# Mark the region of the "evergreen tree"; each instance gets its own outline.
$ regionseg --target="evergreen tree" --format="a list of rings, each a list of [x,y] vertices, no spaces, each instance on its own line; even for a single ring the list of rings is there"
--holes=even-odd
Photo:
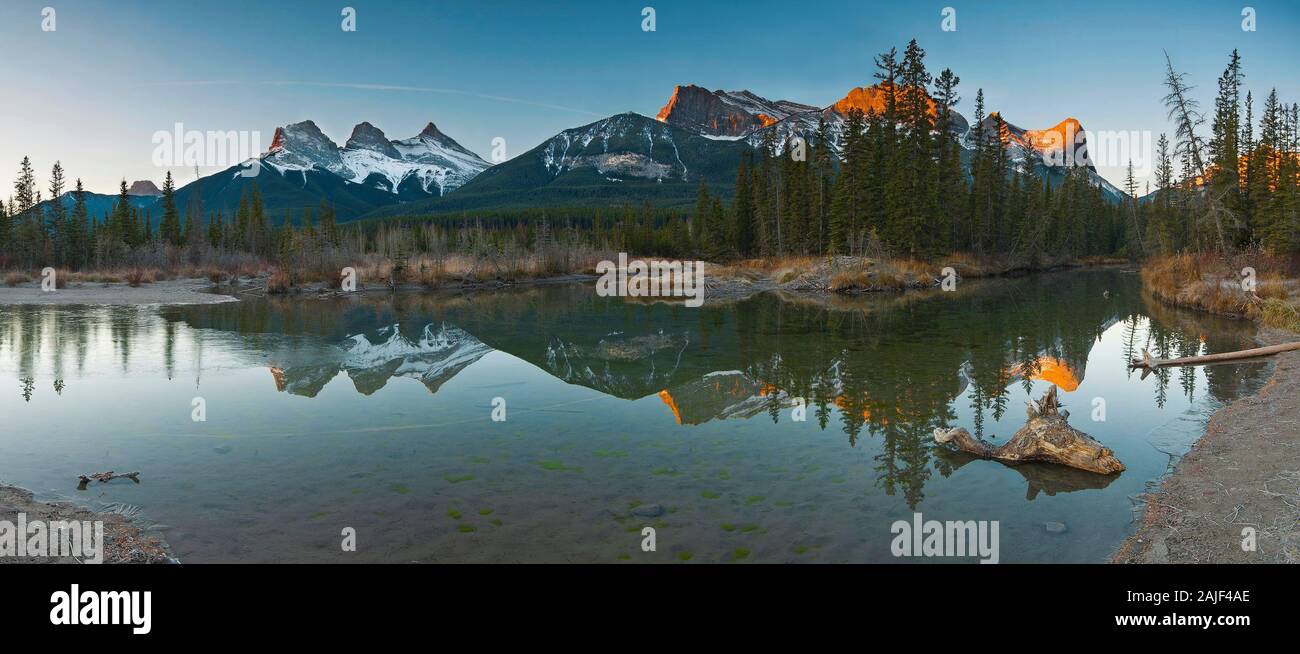
[[[89,264],[91,247],[90,231],[91,227],[89,215],[85,199],[85,191],[81,180],[79,177],[75,182],[75,187],[73,192],[74,202],[71,219],[71,236],[69,243],[71,254],[71,265],[81,268]]]
[[[733,230],[734,236],[734,248],[740,257],[751,257],[754,253],[755,235],[755,219],[752,192],[750,188],[750,175],[747,164],[747,157],[742,156],[738,166],[735,193],[734,209],[735,223]]]
[[[934,236],[936,249],[946,252],[960,243],[959,236],[964,225],[963,211],[966,198],[965,173],[962,168],[960,146],[954,133],[954,107],[961,100],[956,90],[961,79],[950,69],[944,69],[935,80],[934,100],[937,108],[936,137],[937,162],[934,183],[936,199],[937,224]],[[1032,175],[1032,157],[1026,157],[1026,165],[1031,168],[1025,172]]]
[[[160,200],[163,212],[161,222],[159,226],[159,237],[162,244],[177,246],[182,243],[182,235],[179,215],[174,196],[175,187],[173,178],[169,170],[165,177]]]
[[[4,202],[0,200],[0,257],[9,251],[11,240],[11,231],[8,211]]]
[[[61,163],[56,161],[52,169],[49,186],[51,200],[45,216],[44,232],[48,234],[52,247],[53,263],[64,265],[67,261],[69,230],[66,210],[62,198],[66,185],[66,181]]]
[[[692,219],[692,229],[695,241],[695,248],[697,252],[704,253],[710,251],[708,240],[710,232],[709,226],[711,209],[712,206],[707,186],[703,180],[698,186],[696,207]]]

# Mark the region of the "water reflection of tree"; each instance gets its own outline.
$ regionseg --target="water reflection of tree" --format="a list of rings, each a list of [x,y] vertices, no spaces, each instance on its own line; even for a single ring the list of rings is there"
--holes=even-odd
[[[1082,380],[1091,347],[1106,329],[1122,320],[1125,358],[1146,348],[1161,358],[1241,348],[1250,328],[1242,323],[1174,310],[1142,299],[1135,278],[1114,274],[1068,274],[980,283],[963,282],[958,292],[875,297],[859,300],[791,301],[768,295],[730,304],[709,303],[699,310],[668,304],[645,304],[597,298],[588,286],[538,287],[503,293],[367,296],[319,300],[269,299],[212,306],[165,308],[161,330],[151,310],[17,311],[0,316],[0,347],[13,356],[20,379],[37,377],[38,362],[60,379],[64,355],[75,350],[80,367],[97,329],[105,329],[115,357],[126,371],[136,347],[159,348],[165,374],[172,377],[178,341],[188,341],[197,354],[205,341],[240,336],[238,350],[251,352],[273,365],[320,363],[310,355],[319,344],[337,344],[349,335],[395,324],[413,330],[435,321],[456,325],[488,345],[546,369],[545,350],[555,340],[586,345],[620,341],[623,346],[648,334],[669,334],[673,347],[647,350],[646,357],[599,360],[627,384],[592,388],[630,399],[681,387],[714,371],[737,370],[764,390],[759,411],[780,422],[791,398],[804,397],[820,429],[841,429],[852,447],[863,438],[878,439],[879,451],[874,462],[878,485],[888,494],[901,494],[912,507],[923,499],[923,487],[935,469],[947,476],[953,468],[931,455],[931,430],[957,421],[957,404],[970,405],[974,431],[982,437],[1008,436],[984,433],[989,415],[997,422],[1009,411],[1010,392],[1019,384],[1027,391],[1051,364]],[[1211,397],[1235,398],[1252,379],[1234,366],[1204,368]],[[1195,368],[1156,371],[1156,403],[1163,406],[1175,374],[1179,390],[1190,398],[1195,391]],[[719,415],[707,401],[694,425]],[[294,351],[302,343],[307,356]]]
[[[1253,347],[1253,326],[1249,323],[1168,306],[1144,295],[1140,313],[1134,312],[1125,318],[1127,333],[1132,334],[1125,348],[1125,365],[1133,358],[1141,358],[1141,353],[1145,348],[1154,358],[1169,359],[1236,350]],[[1169,387],[1176,374],[1180,391],[1191,401],[1195,398],[1197,371],[1203,371],[1211,397],[1220,402],[1240,396],[1246,387],[1255,383],[1261,371],[1255,363],[1196,367],[1160,368],[1149,374],[1155,380],[1153,394],[1158,407],[1163,407],[1167,401]],[[1129,369],[1129,377],[1142,372]]]
[[[1145,308],[1135,279],[1114,274],[1049,276],[987,284],[976,291],[914,302],[864,301],[861,310],[756,298],[735,308],[744,373],[793,397],[811,398],[820,428],[827,428],[832,407],[839,409],[841,427],[853,447],[864,433],[879,440],[880,452],[876,457],[877,482],[888,494],[900,493],[913,508],[923,499],[922,487],[930,475],[932,431],[936,426],[949,426],[956,418],[953,400],[968,395],[975,432],[983,437],[986,415],[999,421],[1007,411],[1010,391],[1018,378],[1027,392],[1036,377],[1059,383],[1043,369],[1049,365],[1076,382],[1082,379],[1091,349],[1105,331],[1118,322],[1126,321],[1126,353],[1139,340],[1157,356],[1191,354],[1203,347],[1196,334],[1140,316]],[[1238,346],[1242,327],[1235,325],[1215,346],[1231,349]],[[1191,399],[1195,389],[1195,369],[1181,375],[1181,391]],[[1164,404],[1170,371],[1165,369],[1157,385],[1157,403]],[[780,415],[776,392],[768,394],[768,410],[774,421]],[[1238,390],[1211,382],[1211,393],[1218,398]],[[952,468],[936,460],[940,474],[949,474]]]
[[[30,401],[38,379],[44,379],[43,383],[51,383],[56,395],[62,395],[74,361],[76,375],[84,374],[89,358],[98,354],[101,337],[106,336],[113,357],[119,361],[123,372],[128,372],[136,343],[142,340],[151,341],[153,332],[161,327],[153,308],[141,307],[50,307],[28,307],[0,313],[0,355],[9,358],[21,383],[23,399]],[[177,328],[161,326],[165,335],[162,344],[169,352],[174,345]]]

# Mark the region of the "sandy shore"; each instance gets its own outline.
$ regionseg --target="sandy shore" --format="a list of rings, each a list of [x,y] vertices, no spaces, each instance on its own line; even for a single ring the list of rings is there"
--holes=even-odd
[[[172,561],[165,544],[157,537],[144,535],[138,526],[125,517],[115,513],[98,513],[64,502],[43,502],[35,501],[31,492],[15,487],[0,485],[0,520],[16,525],[19,513],[25,514],[27,524],[37,521],[43,521],[47,524],[57,521],[103,521],[103,563],[166,563]],[[70,557],[29,557],[0,557],[0,563],[79,563]]]
[[[0,286],[0,305],[151,305],[209,304],[236,301],[234,297],[207,292],[213,285],[204,279],[181,279],[154,282],[134,287],[124,283],[71,282],[64,288],[53,291],[43,291],[39,282],[26,282],[12,287]]]
[[[1277,356],[1273,376],[1258,393],[1241,399],[1215,413],[1204,434],[1157,491],[1146,497],[1147,506],[1137,532],[1126,540],[1111,560],[1116,563],[1300,563],[1300,351]],[[1295,341],[1296,334],[1265,328],[1257,339],[1264,345]],[[1243,551],[1244,529],[1253,528],[1257,541],[1255,551]]]

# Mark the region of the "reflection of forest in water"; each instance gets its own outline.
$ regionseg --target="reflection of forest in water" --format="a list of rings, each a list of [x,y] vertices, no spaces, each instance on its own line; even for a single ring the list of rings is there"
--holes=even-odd
[[[785,298],[772,294],[695,309],[665,303],[647,304],[597,297],[589,286],[538,287],[468,296],[446,294],[375,296],[335,299],[259,299],[221,305],[162,308],[34,308],[6,311],[0,322],[0,352],[13,364],[26,400],[35,392],[37,375],[47,375],[58,392],[71,372],[83,373],[89,357],[130,371],[133,355],[145,350],[168,376],[192,373],[197,381],[215,353],[224,365],[265,366],[271,371],[266,388],[312,397],[341,373],[362,393],[370,395],[398,376],[416,379],[432,392],[493,349],[509,353],[563,380],[627,400],[656,395],[665,406],[665,417],[685,426],[732,418],[790,419],[789,409],[806,400],[808,420],[843,431],[852,447],[864,436],[880,440],[876,479],[888,494],[899,492],[914,506],[931,471],[932,429],[955,423],[959,407],[970,406],[975,434],[986,437],[985,423],[1007,414],[1012,390],[1047,381],[1071,392],[1083,381],[1091,352],[1103,332],[1119,324],[1124,334],[1124,360],[1105,363],[1120,367],[1144,348],[1161,358],[1231,350],[1250,345],[1251,325],[1163,307],[1141,296],[1137,275],[1112,271],[1045,275],[1020,279],[964,283],[957,293],[928,292],[854,299]],[[1191,399],[1199,369],[1212,396],[1223,402],[1236,397],[1262,370],[1223,367],[1161,369],[1151,379],[1156,406],[1164,406],[1171,388]],[[935,458],[935,468],[945,475],[963,462],[946,456]]]

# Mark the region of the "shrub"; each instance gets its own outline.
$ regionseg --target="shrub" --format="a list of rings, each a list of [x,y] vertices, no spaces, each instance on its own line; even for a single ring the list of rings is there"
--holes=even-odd
[[[156,271],[142,268],[134,268],[125,273],[125,279],[129,286],[133,287],[137,287],[144,283],[152,283],[158,280]]]
[[[288,273],[283,270],[279,269],[268,278],[266,289],[268,294],[283,294],[288,292],[292,286],[292,281]]]

